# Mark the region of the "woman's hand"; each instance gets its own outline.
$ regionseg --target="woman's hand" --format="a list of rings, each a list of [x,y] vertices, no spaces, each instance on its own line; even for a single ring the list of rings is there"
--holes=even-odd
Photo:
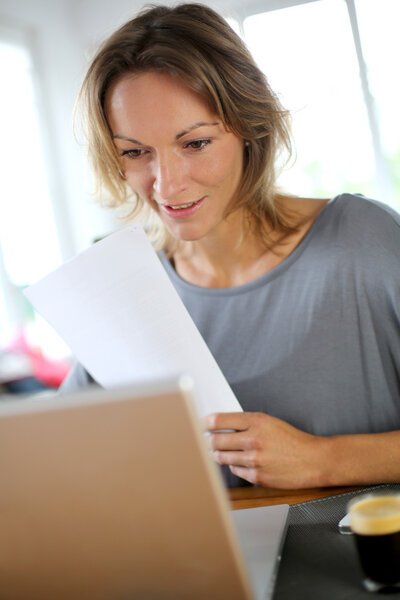
[[[210,434],[210,444],[213,457],[220,465],[229,465],[232,473],[254,484],[266,487],[294,489],[322,486],[323,473],[326,468],[321,450],[326,438],[311,435],[297,429],[282,420],[263,413],[239,412],[237,413],[217,413],[209,415],[204,420],[205,428]],[[221,430],[235,430],[232,432],[221,432]]]

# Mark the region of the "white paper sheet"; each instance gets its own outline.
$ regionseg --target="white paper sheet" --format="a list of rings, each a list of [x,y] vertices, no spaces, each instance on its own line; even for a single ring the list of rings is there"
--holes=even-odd
[[[64,339],[76,357],[96,380],[107,389],[139,382],[169,378],[176,375],[189,374],[194,381],[196,406],[199,417],[214,412],[232,412],[242,410],[237,400],[167,275],[140,225],[131,225],[97,243],[25,291],[27,297],[36,309]]]

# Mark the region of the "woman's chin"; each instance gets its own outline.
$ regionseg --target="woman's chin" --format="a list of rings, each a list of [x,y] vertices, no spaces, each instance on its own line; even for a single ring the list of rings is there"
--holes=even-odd
[[[193,227],[185,225],[179,226],[172,226],[164,222],[164,224],[172,237],[179,241],[193,242],[199,240],[205,236],[205,232],[197,227]]]

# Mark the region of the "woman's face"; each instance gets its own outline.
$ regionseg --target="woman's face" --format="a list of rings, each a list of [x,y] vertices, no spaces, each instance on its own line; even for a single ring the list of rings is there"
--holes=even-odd
[[[106,110],[115,145],[120,156],[122,168],[128,183],[158,214],[169,231],[176,239],[195,241],[224,228],[224,217],[241,180],[243,164],[243,140],[225,129],[220,119],[210,110],[201,97],[194,93],[179,80],[167,74],[152,71],[141,74],[124,76],[111,86],[106,99]]]

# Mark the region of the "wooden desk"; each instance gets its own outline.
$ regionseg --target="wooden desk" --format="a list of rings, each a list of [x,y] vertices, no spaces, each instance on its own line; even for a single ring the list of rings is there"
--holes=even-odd
[[[250,487],[234,488],[229,490],[229,495],[232,509],[240,509],[281,504],[295,504],[309,500],[325,497],[356,490],[361,489],[359,486],[352,487],[319,488],[296,490],[286,490],[267,488],[248,486]]]

